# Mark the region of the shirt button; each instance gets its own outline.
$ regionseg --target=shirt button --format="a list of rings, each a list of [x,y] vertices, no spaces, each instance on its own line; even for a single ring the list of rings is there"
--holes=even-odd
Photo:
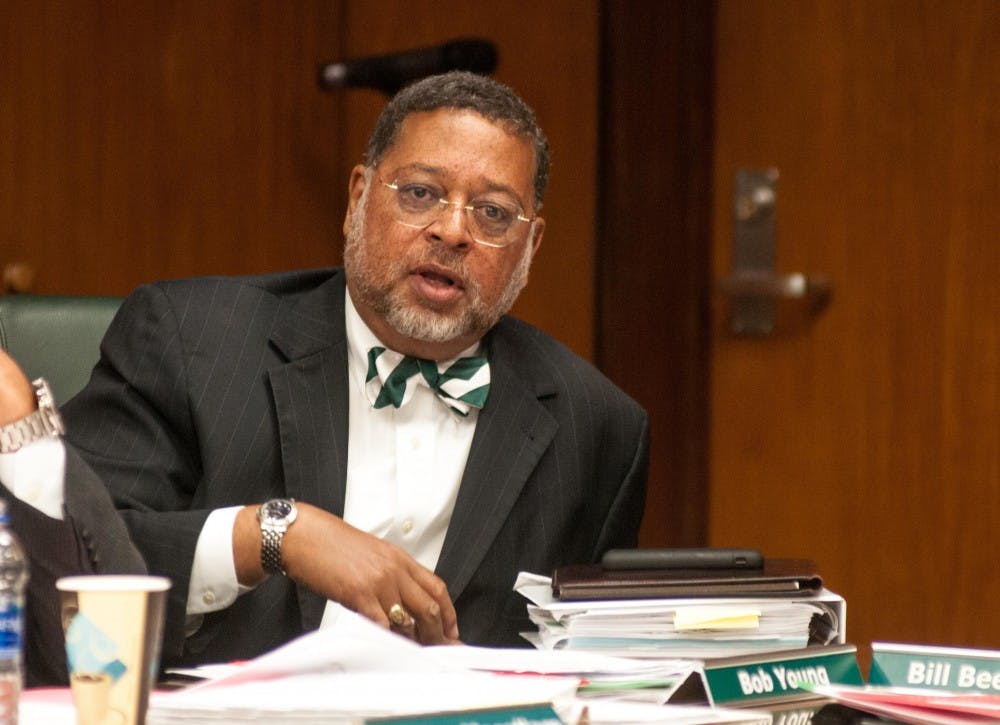
[[[216,600],[216,596],[214,592],[210,590],[208,590],[203,593],[202,598],[204,605],[210,605],[214,604]]]
[[[409,534],[413,528],[413,524],[412,520],[408,519],[402,523],[402,528],[404,533]]]

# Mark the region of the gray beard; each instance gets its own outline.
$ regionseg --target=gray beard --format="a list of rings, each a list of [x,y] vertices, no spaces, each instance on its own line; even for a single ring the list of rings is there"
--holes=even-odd
[[[471,303],[456,316],[406,303],[393,286],[393,282],[401,278],[413,262],[406,260],[393,260],[386,265],[388,275],[379,274],[378,264],[369,254],[370,240],[366,239],[364,214],[370,185],[367,185],[351,218],[345,240],[344,255],[345,270],[362,302],[371,308],[400,335],[425,342],[442,343],[464,336],[482,337],[508,312],[527,283],[532,256],[530,241],[497,302],[492,307],[482,301],[479,287],[464,268],[464,255],[454,253],[443,245],[426,251],[420,261],[441,264],[458,273],[467,281],[466,294]]]

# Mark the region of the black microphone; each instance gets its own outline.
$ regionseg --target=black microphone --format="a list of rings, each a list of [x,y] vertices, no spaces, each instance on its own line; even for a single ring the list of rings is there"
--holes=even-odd
[[[391,95],[409,83],[424,77],[454,70],[462,70],[485,74],[493,72],[497,63],[497,51],[494,43],[480,39],[459,39],[447,42],[439,46],[321,65],[319,69],[319,86],[326,90],[338,88],[373,88]]]

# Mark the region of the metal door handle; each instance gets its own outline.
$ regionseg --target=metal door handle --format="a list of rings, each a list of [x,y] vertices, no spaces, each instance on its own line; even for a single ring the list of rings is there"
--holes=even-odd
[[[732,273],[720,282],[720,290],[731,299],[729,328],[736,334],[763,336],[771,334],[775,327],[775,306],[781,300],[802,300],[810,317],[818,314],[828,303],[833,288],[826,276],[797,273],[779,275],[775,270],[775,234],[777,169],[739,170],[736,175],[733,203],[734,228]]]
[[[723,293],[732,298],[752,298],[776,300],[787,299],[828,300],[832,286],[827,278],[822,276],[809,276],[799,273],[780,275],[771,272],[748,269],[736,272],[721,281],[720,287]]]

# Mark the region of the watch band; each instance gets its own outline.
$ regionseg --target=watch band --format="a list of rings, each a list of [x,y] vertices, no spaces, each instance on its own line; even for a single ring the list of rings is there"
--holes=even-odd
[[[281,544],[285,530],[278,530],[274,528],[262,526],[261,531],[262,536],[261,557],[261,563],[264,571],[270,574],[285,574],[282,564],[281,557]]]
[[[29,444],[41,439],[60,437],[64,431],[62,420],[55,403],[54,397],[48,384],[42,377],[31,382],[36,397],[37,409],[25,417],[0,427],[0,453],[14,453]]]

